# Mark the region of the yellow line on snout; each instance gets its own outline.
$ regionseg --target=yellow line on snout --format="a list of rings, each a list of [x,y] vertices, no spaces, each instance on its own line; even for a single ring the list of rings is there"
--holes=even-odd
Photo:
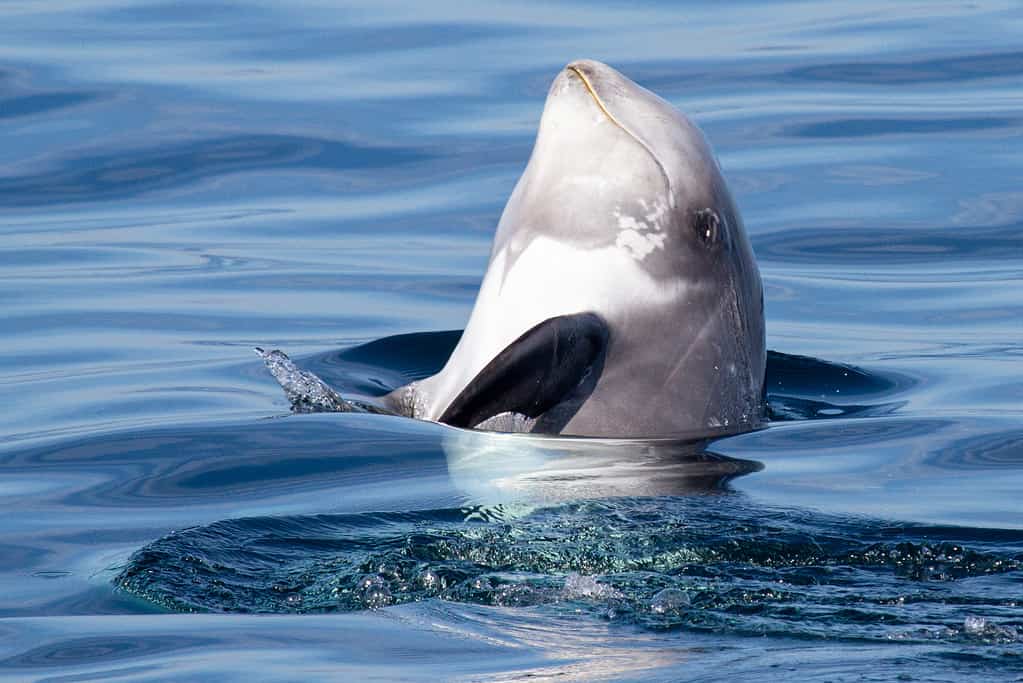
[[[578,76],[591,97],[600,109],[610,121],[627,133],[632,137],[631,133],[614,117],[601,100],[587,77],[581,70],[574,66],[570,66],[567,68]]]
[[[674,206],[671,182],[666,170],[661,162],[646,143],[634,134],[620,122],[616,118],[606,107],[596,92],[586,75],[578,68],[574,66],[567,66],[569,70],[579,77],[592,99],[607,118],[643,148],[649,155],[661,173],[665,184],[670,206]]]

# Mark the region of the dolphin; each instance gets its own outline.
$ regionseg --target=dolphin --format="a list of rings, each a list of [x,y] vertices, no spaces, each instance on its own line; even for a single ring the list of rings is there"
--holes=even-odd
[[[435,375],[400,387],[382,398],[382,407],[397,414],[466,428],[596,437],[699,438],[747,431],[759,427],[765,419],[765,338],[762,282],[740,215],[711,149],[700,130],[672,105],[601,62],[581,60],[568,64],[554,79],[547,97],[532,154],[505,207],[497,227],[489,263],[465,331],[444,367]],[[349,403],[352,409],[374,409]]]

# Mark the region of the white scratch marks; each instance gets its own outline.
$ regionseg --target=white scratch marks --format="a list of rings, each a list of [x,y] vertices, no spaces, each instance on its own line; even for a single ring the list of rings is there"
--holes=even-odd
[[[617,221],[619,230],[615,243],[618,248],[626,251],[635,259],[641,261],[655,250],[664,249],[667,235],[664,229],[664,220],[668,213],[668,205],[661,200],[648,201],[641,197],[638,201],[641,211],[639,217],[622,213],[620,206],[616,207],[613,214]]]

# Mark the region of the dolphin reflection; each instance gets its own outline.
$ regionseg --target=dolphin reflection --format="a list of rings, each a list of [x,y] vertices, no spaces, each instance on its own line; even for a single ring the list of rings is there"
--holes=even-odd
[[[540,505],[589,498],[657,496],[727,492],[731,479],[764,469],[759,462],[728,457],[708,450],[708,440],[664,440],[576,438],[447,429],[442,444],[452,485],[476,502],[488,504],[514,502]]]

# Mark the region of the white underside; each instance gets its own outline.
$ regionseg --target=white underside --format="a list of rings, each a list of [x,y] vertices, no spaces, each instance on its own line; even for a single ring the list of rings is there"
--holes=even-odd
[[[519,256],[504,278],[506,251],[499,251],[492,259],[463,337],[442,372],[419,383],[418,390],[425,419],[437,419],[460,392],[495,356],[530,328],[551,317],[584,312],[597,312],[614,328],[627,327],[630,312],[644,312],[650,309],[671,310],[685,293],[686,283],[681,278],[669,283],[652,279],[630,248],[618,244],[596,249],[581,249],[544,237],[536,237]]]

